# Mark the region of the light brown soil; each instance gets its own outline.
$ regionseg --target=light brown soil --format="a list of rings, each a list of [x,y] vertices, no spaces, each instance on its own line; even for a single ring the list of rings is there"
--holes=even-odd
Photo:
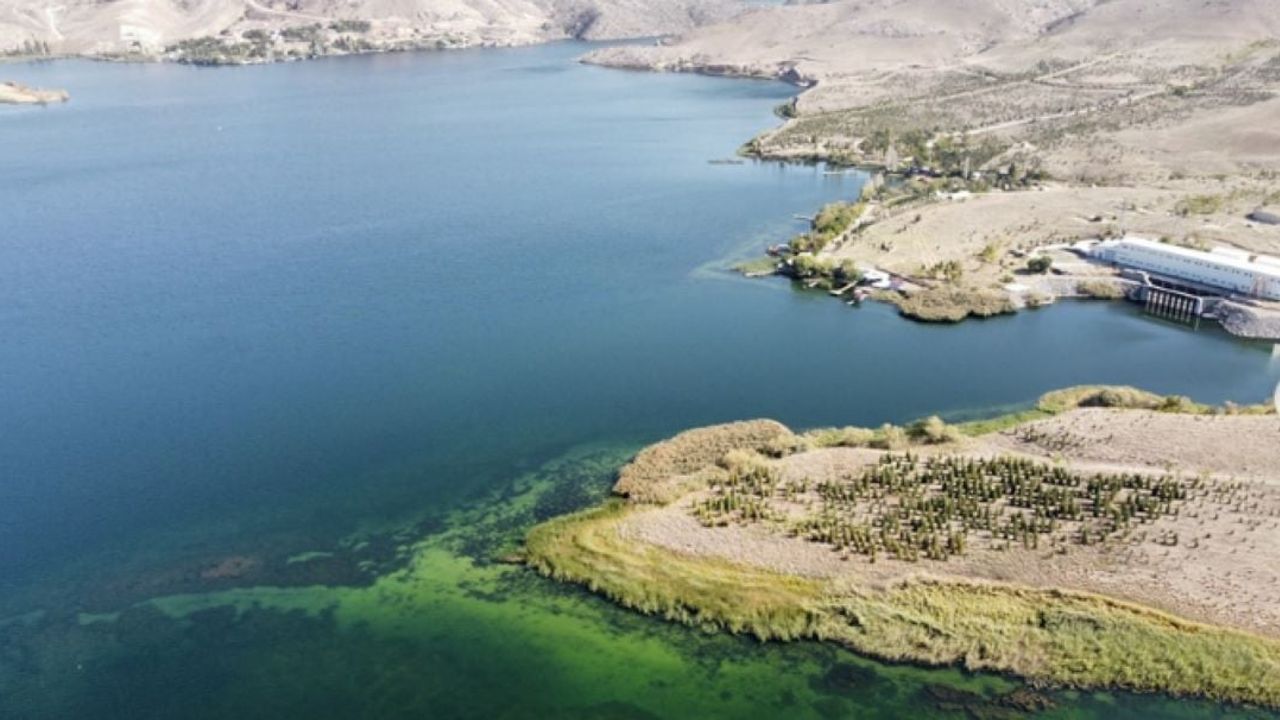
[[[1098,408],[1080,408],[1052,418],[984,439],[984,446],[994,452],[1014,452],[1049,459],[1062,458],[1073,463],[1101,464],[1122,467],[1139,466],[1190,475],[1211,474],[1268,483],[1280,483],[1280,419],[1273,415],[1249,416],[1203,416],[1132,410],[1121,413]]]
[[[1128,538],[1090,546],[1069,543],[1032,550],[976,539],[964,553],[944,561],[922,560],[911,562],[838,553],[824,545],[787,536],[775,523],[705,527],[689,512],[694,495],[674,504],[636,513],[628,519],[624,532],[634,539],[683,553],[715,557],[782,572],[808,576],[844,578],[852,582],[881,586],[917,576],[994,580],[1036,587],[1083,590],[1141,603],[1193,619],[1280,637],[1280,564],[1275,559],[1280,549],[1280,420],[1275,416],[1196,416],[1125,410],[1080,409],[1030,426],[1037,440],[1026,440],[1024,429],[928,451],[977,455],[1024,454],[1052,462],[1063,462],[1076,472],[1174,472],[1201,479],[1205,489],[1184,501],[1176,516],[1165,516],[1141,527]],[[775,461],[785,478],[805,477],[815,482],[843,478],[880,456],[878,451],[840,448],[809,451]],[[1157,540],[1177,533],[1177,545]]]
[[[1044,246],[1076,242],[1105,235],[1130,233],[1155,239],[1228,245],[1263,253],[1280,255],[1280,227],[1249,222],[1244,218],[1268,193],[1268,186],[1244,180],[1234,183],[1189,180],[1150,187],[1078,187],[1056,184],[1025,192],[995,192],[878,212],[876,222],[824,252],[829,256],[906,275],[917,275],[930,265],[953,259],[963,265],[965,283],[980,285],[1002,284],[1000,278],[1012,274],[1016,283],[1036,285],[1040,278],[1023,276],[1028,256]],[[1221,211],[1206,215],[1183,215],[1178,212],[1178,203],[1188,194],[1223,198]],[[1055,267],[1074,275],[1111,274],[1105,269],[1067,253],[1054,253]]]

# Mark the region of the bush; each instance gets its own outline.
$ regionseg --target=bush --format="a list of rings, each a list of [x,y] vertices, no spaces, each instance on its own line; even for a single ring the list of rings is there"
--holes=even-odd
[[[929,416],[931,417],[913,423],[909,429],[909,436],[914,440],[928,444],[941,444],[957,442],[963,437],[958,429],[948,425],[938,416]]]
[[[317,24],[311,24],[313,25],[297,26],[285,28],[280,32],[281,37],[286,40],[298,42],[312,42],[319,39],[321,27]]]
[[[861,215],[865,206],[863,203],[849,203],[837,202],[824,206],[811,223],[811,230],[792,239],[789,244],[794,253],[819,252],[834,240],[848,230]]]
[[[804,436],[811,446],[819,448],[836,447],[868,447],[877,439],[877,432],[871,429],[856,427],[844,427],[842,428],[826,428],[811,431]]]
[[[1030,272],[1038,274],[1046,274],[1052,267],[1053,262],[1051,257],[1045,256],[1036,256],[1029,259],[1027,263],[1027,268]]]
[[[855,283],[862,279],[863,274],[854,261],[846,259],[836,264],[833,270],[833,276],[836,281],[841,284]]]
[[[1198,411],[1201,407],[1185,396],[1174,395],[1165,397],[1162,401],[1157,410],[1162,412],[1181,413],[1193,413]]]
[[[1104,280],[1090,280],[1079,283],[1078,289],[1081,294],[1089,297],[1103,299],[1120,299],[1125,297],[1125,291],[1122,285]]]
[[[1226,199],[1218,195],[1200,195],[1188,197],[1178,202],[1175,207],[1175,212],[1182,216],[1194,214],[1212,214],[1222,210]]]
[[[367,33],[371,28],[371,23],[366,20],[338,20],[330,23],[329,28],[334,31],[345,33]]]
[[[794,276],[800,279],[806,279],[818,277],[830,277],[833,273],[833,264],[829,261],[806,254],[793,258],[790,266]]]
[[[910,440],[906,431],[899,427],[889,424],[885,424],[877,431],[875,439],[871,443],[871,447],[879,449],[890,450],[896,450],[906,447],[910,444]]]

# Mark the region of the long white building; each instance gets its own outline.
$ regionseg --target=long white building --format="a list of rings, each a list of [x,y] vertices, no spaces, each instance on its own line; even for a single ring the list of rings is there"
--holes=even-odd
[[[1216,247],[1207,252],[1135,237],[1100,242],[1090,251],[1093,258],[1125,267],[1142,270],[1156,276],[1193,283],[1227,291],[1235,294],[1280,301],[1280,258],[1255,254],[1224,247]]]

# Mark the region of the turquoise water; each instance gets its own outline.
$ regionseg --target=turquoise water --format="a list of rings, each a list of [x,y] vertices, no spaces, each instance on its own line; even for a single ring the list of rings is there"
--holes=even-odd
[[[737,279],[722,266],[798,229],[792,216],[857,193],[860,177],[824,175],[821,168],[710,164],[765,126],[792,89],[771,83],[613,72],[574,63],[585,46],[570,44],[529,49],[383,56],[236,69],[66,63],[8,66],[29,84],[69,88],[75,100],[61,108],[0,108],[0,333],[0,615],[20,618],[0,626],[0,717],[882,717],[965,712],[973,698],[940,703],[940,684],[992,697],[1013,687],[1004,679],[876,665],[825,647],[767,646],[668,627],[488,560],[532,521],[587,505],[607,488],[610,471],[640,444],[692,425],[763,415],[801,426],[898,422],[934,412],[963,416],[1030,401],[1048,389],[1085,382],[1128,383],[1211,401],[1260,402],[1280,378],[1271,348],[1151,320],[1122,305],[1078,304],[945,329],[904,322],[883,306],[853,309],[781,283]],[[1058,717],[1218,717],[1215,707],[1148,698],[1057,695]]]

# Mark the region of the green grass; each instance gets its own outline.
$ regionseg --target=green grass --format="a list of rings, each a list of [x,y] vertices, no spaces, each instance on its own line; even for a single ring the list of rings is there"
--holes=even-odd
[[[1100,299],[1123,299],[1125,295],[1124,287],[1116,283],[1102,280],[1087,280],[1080,283],[1078,287],[1081,294],[1088,297]]]
[[[750,275],[765,274],[774,272],[779,262],[774,258],[766,256],[745,261],[735,264],[732,269],[744,275]]]
[[[529,564],[549,577],[584,585],[627,607],[691,625],[751,634],[764,640],[809,638],[834,641],[875,658],[1013,673],[1035,681],[1073,687],[1112,687],[1208,697],[1219,700],[1280,706],[1280,642],[1230,630],[1197,624],[1146,608],[1090,594],[983,583],[931,580],[912,581],[886,590],[789,575],[659,549],[620,536],[620,525],[638,507],[614,500],[597,509],[559,518],[535,527],[526,539]]]
[[[1053,413],[1037,407],[1028,410],[1000,415],[992,418],[965,422],[957,425],[961,433],[967,436],[975,437],[1008,430],[1023,424],[1052,417]]]

